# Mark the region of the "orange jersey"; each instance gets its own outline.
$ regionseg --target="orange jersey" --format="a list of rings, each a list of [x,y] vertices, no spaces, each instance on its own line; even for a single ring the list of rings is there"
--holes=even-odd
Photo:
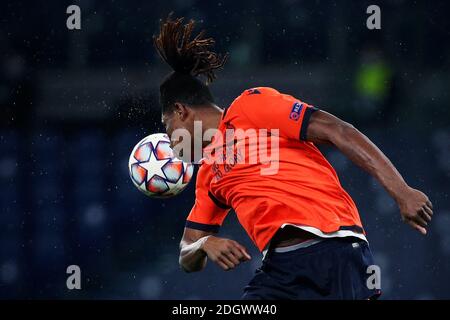
[[[219,140],[215,136],[211,144],[204,149],[206,156],[200,166],[197,177],[195,203],[187,219],[186,227],[207,231],[217,232],[230,208],[234,209],[239,221],[258,248],[263,251],[279,228],[288,225],[297,226],[321,236],[334,235],[344,230],[364,238],[364,232],[356,205],[341,185],[334,169],[312,142],[306,141],[306,132],[310,115],[318,109],[289,95],[283,94],[271,88],[261,87],[244,91],[224,112],[218,129],[224,136],[227,129],[257,130],[266,129],[270,131],[264,137],[267,141],[266,146],[271,146],[272,139],[278,139],[278,148],[269,148],[272,156],[276,156],[277,162],[256,156],[257,161],[250,161],[255,149],[267,148],[248,137]],[[234,161],[217,161],[218,157],[212,150],[220,144],[224,148],[229,144],[244,146],[244,152],[238,152],[234,149]],[[274,173],[262,174],[263,170],[276,163]],[[273,133],[271,129],[279,130]]]

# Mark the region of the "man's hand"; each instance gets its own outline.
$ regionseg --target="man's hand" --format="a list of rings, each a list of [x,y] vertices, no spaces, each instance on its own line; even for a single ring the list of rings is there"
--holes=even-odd
[[[248,253],[245,247],[233,240],[209,236],[202,244],[201,249],[207,254],[208,258],[219,265],[222,269],[226,270],[230,270],[234,268],[242,262],[247,261],[251,259],[251,257]]]
[[[422,192],[418,190],[409,187],[399,195],[397,202],[399,206],[401,215],[404,222],[408,224],[412,227],[420,232],[425,236],[427,232],[426,228],[431,219],[433,215],[433,207],[431,202],[426,195]]]

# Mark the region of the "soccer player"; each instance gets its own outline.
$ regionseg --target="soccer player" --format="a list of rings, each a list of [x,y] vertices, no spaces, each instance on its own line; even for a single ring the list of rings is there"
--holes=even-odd
[[[215,236],[231,207],[249,236],[264,256],[262,266],[256,270],[255,276],[244,290],[243,299],[369,299],[379,297],[380,290],[367,286],[367,268],[374,263],[355,203],[341,185],[334,169],[317,148],[315,144],[330,144],[337,148],[357,165],[376,178],[398,204],[403,221],[424,235],[433,215],[432,204],[425,194],[409,186],[386,156],[363,134],[350,124],[326,112],[272,88],[260,87],[246,90],[225,110],[217,106],[207,85],[196,76],[204,75],[210,83],[215,77],[215,70],[222,67],[226,59],[211,51],[214,39],[204,37],[203,32],[191,39],[194,22],[183,24],[183,19],[169,18],[161,24],[160,34],[154,37],[154,44],[159,54],[173,69],[160,86],[160,99],[162,106],[162,120],[170,137],[176,129],[185,128],[194,138],[194,121],[202,121],[202,130],[215,129],[224,136],[227,129],[241,130],[278,129],[278,134],[266,134],[267,140],[278,139],[278,169],[276,174],[261,174],[261,170],[267,163],[249,163],[249,154],[233,154],[239,162],[217,161],[211,149],[230,142],[217,139],[203,144],[204,151],[210,155],[201,161],[197,177],[195,203],[188,216],[180,246],[179,264],[187,272],[201,271],[209,258],[224,270],[230,270],[251,258],[245,247],[235,241]],[[250,139],[240,139],[231,139],[232,144],[250,147]]]

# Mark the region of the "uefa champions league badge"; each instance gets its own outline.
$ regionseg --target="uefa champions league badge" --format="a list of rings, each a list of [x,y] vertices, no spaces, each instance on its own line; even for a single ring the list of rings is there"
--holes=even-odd
[[[297,121],[300,117],[301,112],[303,107],[303,103],[295,102],[290,113],[289,118],[290,119],[294,121]]]

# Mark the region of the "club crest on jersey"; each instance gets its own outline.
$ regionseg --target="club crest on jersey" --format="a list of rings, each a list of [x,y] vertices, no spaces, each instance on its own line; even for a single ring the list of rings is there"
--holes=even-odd
[[[290,113],[289,118],[290,119],[294,121],[297,121],[299,118],[303,107],[303,103],[295,102]]]

